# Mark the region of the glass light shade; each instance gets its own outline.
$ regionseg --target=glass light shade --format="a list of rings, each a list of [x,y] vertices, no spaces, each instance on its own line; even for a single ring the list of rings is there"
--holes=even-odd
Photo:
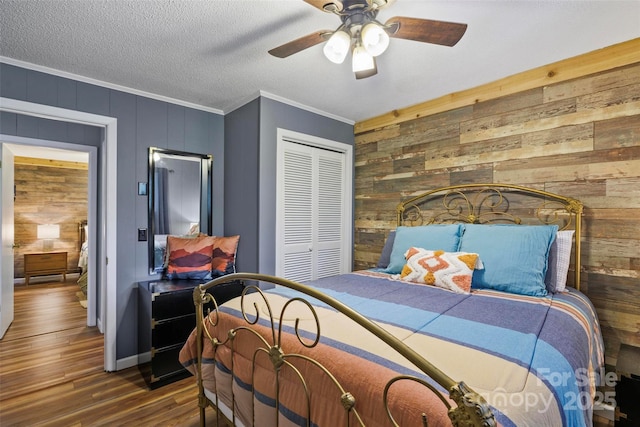
[[[57,224],[45,224],[41,225],[37,225],[37,239],[58,239],[60,236],[60,226]]]
[[[389,44],[389,36],[381,26],[374,22],[370,22],[363,26],[361,33],[361,38],[362,44],[369,54],[375,57],[383,53],[387,48]]]
[[[340,30],[333,33],[329,40],[325,44],[323,50],[325,56],[333,63],[340,64],[344,61],[349,51],[351,43],[351,37],[347,32]]]
[[[374,59],[367,51],[363,46],[358,45],[354,48],[353,52],[352,63],[352,71],[355,73],[367,70],[373,69],[375,66]]]

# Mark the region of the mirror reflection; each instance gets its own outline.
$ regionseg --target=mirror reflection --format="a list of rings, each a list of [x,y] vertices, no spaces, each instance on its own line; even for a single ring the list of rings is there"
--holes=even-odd
[[[212,221],[211,214],[211,174],[212,156],[150,147],[149,152],[149,175],[148,179],[149,203],[149,264],[150,274],[161,273],[164,268],[167,235],[173,235],[183,236],[201,233],[210,234]]]

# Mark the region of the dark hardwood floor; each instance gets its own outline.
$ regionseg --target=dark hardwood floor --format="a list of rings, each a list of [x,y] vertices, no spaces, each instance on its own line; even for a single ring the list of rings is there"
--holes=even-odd
[[[86,327],[86,311],[80,304],[76,295],[78,287],[72,280],[65,283],[53,283],[15,286],[15,319],[0,343],[0,426],[7,426],[188,426],[198,426],[197,391],[194,378],[190,377],[154,390],[149,390],[137,367],[111,373],[103,372],[103,337],[95,327]],[[213,421],[215,417],[208,413],[209,420]]]

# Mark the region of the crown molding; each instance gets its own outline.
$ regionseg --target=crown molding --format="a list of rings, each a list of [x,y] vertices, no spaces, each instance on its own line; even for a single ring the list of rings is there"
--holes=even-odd
[[[233,107],[226,111],[227,114],[247,104],[260,97],[266,98],[303,110],[322,116],[351,125],[355,125],[355,121],[314,108],[268,92],[261,90],[237,102]]]
[[[270,99],[307,111],[339,121],[343,122],[350,125],[354,125],[355,121],[314,108],[305,105],[261,90],[259,93],[260,96]]]
[[[39,65],[7,57],[0,56],[0,62],[35,71],[41,72],[90,84],[140,96],[190,108],[221,115],[225,115],[222,110],[204,106],[181,100],[160,95],[95,79],[71,73]]]

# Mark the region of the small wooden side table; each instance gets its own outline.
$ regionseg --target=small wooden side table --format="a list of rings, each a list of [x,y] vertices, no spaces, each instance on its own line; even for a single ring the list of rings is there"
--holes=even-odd
[[[67,252],[50,252],[48,253],[38,253],[24,254],[24,265],[25,285],[28,285],[31,276],[37,276],[57,274],[61,274],[63,277],[63,281],[66,281],[67,261]]]

